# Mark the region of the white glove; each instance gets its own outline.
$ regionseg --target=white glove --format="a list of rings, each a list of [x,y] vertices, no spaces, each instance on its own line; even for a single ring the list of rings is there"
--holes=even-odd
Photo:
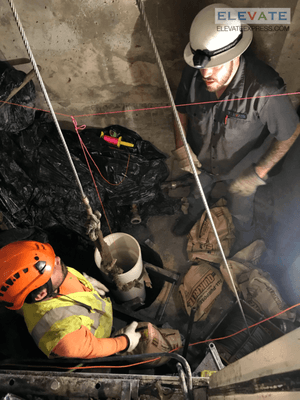
[[[229,186],[228,191],[233,194],[243,197],[248,197],[255,193],[258,187],[262,185],[266,185],[265,181],[268,177],[266,175],[263,179],[258,176],[255,170],[255,165],[251,165],[251,166],[245,169]]]
[[[184,146],[172,151],[173,154],[175,158],[179,163],[180,168],[184,171],[188,172],[193,173],[193,171],[190,163],[189,160],[187,152]],[[191,153],[192,159],[194,162],[197,173],[200,174],[201,172],[201,166],[202,166],[197,157],[192,150],[188,144],[189,149]]]
[[[138,322],[134,321],[127,327],[125,329],[124,333],[127,337],[129,341],[129,346],[127,350],[125,351],[129,352],[133,351],[136,347],[138,344],[141,337],[141,333],[135,331],[138,325]]]
[[[109,290],[105,285],[95,279],[91,277],[85,273],[81,274],[93,285],[94,289],[98,292],[100,296],[104,297]]]

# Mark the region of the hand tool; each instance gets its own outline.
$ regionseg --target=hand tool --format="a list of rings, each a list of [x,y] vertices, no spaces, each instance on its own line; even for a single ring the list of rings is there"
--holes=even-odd
[[[223,369],[225,366],[222,361],[220,357],[217,349],[214,343],[210,342],[208,347],[209,347],[210,352],[219,370]]]

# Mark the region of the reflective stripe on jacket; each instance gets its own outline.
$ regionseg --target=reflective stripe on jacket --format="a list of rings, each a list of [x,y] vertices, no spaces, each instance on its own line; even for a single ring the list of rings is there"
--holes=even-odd
[[[77,271],[68,267],[68,271],[74,275],[85,286],[91,290],[90,292],[86,291],[73,293],[63,296],[31,304],[24,303],[23,308],[25,322],[29,331],[39,348],[49,357],[52,350],[64,336],[79,329],[84,326],[91,331],[96,338],[106,338],[110,337],[112,325],[112,305],[109,298],[101,298],[91,284]],[[88,306],[87,308],[75,302],[83,303]],[[90,306],[91,310],[87,310]]]

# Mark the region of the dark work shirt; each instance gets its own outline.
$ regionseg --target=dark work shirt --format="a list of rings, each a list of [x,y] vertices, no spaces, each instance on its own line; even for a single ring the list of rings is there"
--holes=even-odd
[[[184,69],[175,100],[177,105],[184,104],[176,109],[181,113],[186,113],[188,117],[187,140],[205,170],[215,175],[230,176],[231,171],[236,171],[235,175],[254,162],[257,162],[264,153],[274,137],[280,141],[288,140],[295,131],[299,118],[287,95],[271,97],[258,97],[263,96],[285,93],[285,85],[282,79],[275,70],[256,58],[241,56],[239,68],[234,77],[220,98],[218,100],[215,93],[208,92],[199,70],[188,66]],[[202,102],[202,104],[188,105],[188,104]]]

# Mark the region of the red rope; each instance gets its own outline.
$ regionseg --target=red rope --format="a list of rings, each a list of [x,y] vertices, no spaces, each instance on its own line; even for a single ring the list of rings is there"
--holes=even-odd
[[[151,362],[161,358],[159,357],[154,359],[153,359],[124,366],[97,366],[75,367],[61,367],[59,368],[66,369],[78,369],[85,368],[83,369],[96,368],[125,368],[135,366],[142,364]],[[199,344],[203,344],[216,341],[224,340],[230,338],[239,334],[248,329],[246,327],[239,331],[224,337],[217,338],[213,339],[209,339],[189,344],[189,346],[193,346]],[[250,329],[261,324],[278,316],[290,310],[299,306],[300,306],[300,302],[270,317],[264,319],[248,327],[249,330]],[[177,351],[183,347],[179,347],[175,349],[174,349],[169,352],[170,353]]]
[[[155,361],[162,357],[158,357],[153,359],[139,362],[127,365],[117,366],[83,366],[67,367],[51,366],[51,368],[61,369],[65,370],[86,369],[98,368],[101,369],[108,369],[110,368],[115,369],[126,368],[144,364]],[[244,328],[239,331],[224,337],[204,340],[194,343],[188,345],[193,346],[199,344],[209,343],[210,342],[224,340],[233,337],[243,332],[248,328]],[[250,329],[265,322],[274,318],[296,307],[300,306],[300,302],[270,317],[264,319],[248,327]],[[177,351],[183,347],[179,347],[174,349],[169,352],[170,353]],[[8,366],[18,366],[15,364],[4,364]],[[39,366],[39,368],[48,368],[48,366]],[[35,368],[36,366],[27,365],[27,367]]]
[[[86,114],[72,116],[67,114],[59,113],[54,114],[72,118],[77,118],[94,116],[114,114],[131,112],[148,111],[154,110],[171,108],[170,104],[165,106],[162,106],[143,108],[138,109],[122,110],[103,112],[100,113]],[[265,98],[282,96],[299,95],[300,92],[288,92],[290,93],[275,94],[271,95],[259,96],[248,97],[242,98],[227,99],[223,100],[217,100],[204,102],[190,103],[177,105],[177,107],[197,105],[226,102],[234,101],[239,100],[247,100],[259,98]],[[12,105],[45,112],[50,113],[50,111],[42,109],[27,106],[9,102],[6,102],[0,99],[0,102]]]
[[[101,174],[98,168],[98,167],[91,156],[82,140],[82,139],[79,133],[79,130],[84,130],[86,127],[86,125],[81,125],[83,126],[78,127],[76,119],[72,116],[71,116],[74,126],[76,132],[87,164],[88,168],[94,184],[95,189],[97,193],[105,218],[111,234],[112,232],[105,210],[99,191],[92,171],[88,160],[87,155],[88,154],[91,159],[96,166],[100,174]]]

